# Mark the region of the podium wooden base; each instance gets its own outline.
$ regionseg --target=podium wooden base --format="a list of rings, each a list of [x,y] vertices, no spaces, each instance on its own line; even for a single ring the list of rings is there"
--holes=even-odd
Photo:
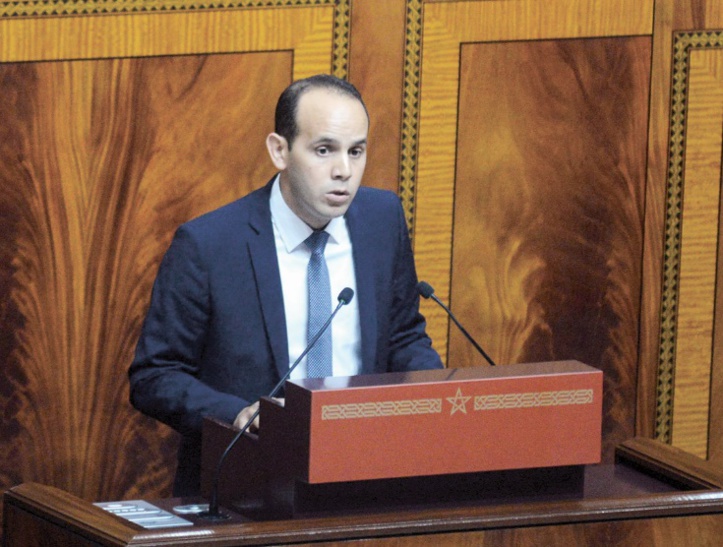
[[[583,497],[584,483],[584,465],[551,468],[474,473],[439,476],[389,479],[336,483],[310,484],[291,477],[271,480],[263,490],[266,498],[251,499],[247,497],[241,502],[230,502],[229,506],[239,513],[253,520],[273,520],[318,517],[330,517],[360,512],[406,510],[414,510],[447,506],[452,503],[481,505],[498,503],[513,499],[529,502],[554,499],[560,497],[568,500]]]

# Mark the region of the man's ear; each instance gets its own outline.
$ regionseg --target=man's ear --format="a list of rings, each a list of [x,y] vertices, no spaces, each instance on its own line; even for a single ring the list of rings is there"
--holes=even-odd
[[[282,170],[286,169],[288,162],[288,157],[289,149],[287,140],[282,136],[276,133],[270,133],[266,139],[266,144],[268,152],[273,163],[277,169]]]

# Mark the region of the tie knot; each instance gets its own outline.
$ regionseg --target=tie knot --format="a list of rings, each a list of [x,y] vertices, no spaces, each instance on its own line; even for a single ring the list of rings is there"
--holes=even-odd
[[[315,230],[304,242],[313,254],[323,253],[329,236],[328,232],[321,230]]]

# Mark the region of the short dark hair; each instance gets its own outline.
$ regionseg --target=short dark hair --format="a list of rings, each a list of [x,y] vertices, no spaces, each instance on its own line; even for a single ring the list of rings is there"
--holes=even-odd
[[[283,91],[278,100],[275,112],[275,132],[285,138],[290,149],[299,131],[296,118],[300,97],[305,93],[313,89],[328,89],[358,100],[363,107],[368,119],[369,115],[361,95],[355,86],[346,80],[327,74],[319,74],[307,78],[295,81]]]

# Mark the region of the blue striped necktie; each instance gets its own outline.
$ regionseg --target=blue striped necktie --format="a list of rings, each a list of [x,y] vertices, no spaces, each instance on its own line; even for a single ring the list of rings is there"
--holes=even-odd
[[[329,275],[324,255],[325,246],[328,240],[329,234],[324,231],[314,231],[304,242],[311,252],[307,270],[308,294],[308,315],[307,344],[314,337],[328,319],[331,313],[331,292]],[[327,329],[307,355],[307,378],[332,376],[332,348],[331,327]]]

